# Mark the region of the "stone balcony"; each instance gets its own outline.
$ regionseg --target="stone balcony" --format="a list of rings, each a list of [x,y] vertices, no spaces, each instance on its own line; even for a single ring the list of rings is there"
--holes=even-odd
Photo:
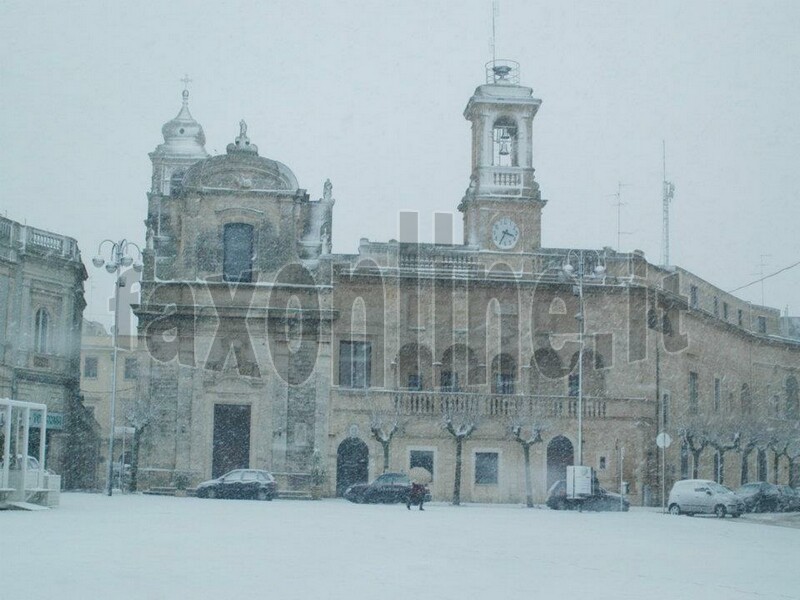
[[[72,261],[80,262],[80,254],[76,240],[72,238],[21,224],[6,218],[0,218],[0,246],[6,246],[23,252],[47,256],[55,256]]]
[[[479,167],[478,194],[485,195],[517,196],[523,198],[538,197],[538,187],[535,183],[533,169],[529,168],[492,166],[490,167]]]
[[[578,418],[578,398],[573,396],[557,396],[514,394],[486,394],[478,392],[413,391],[403,390],[361,390],[336,388],[343,410],[368,411],[400,415],[439,418],[446,415],[473,415],[480,418],[509,420],[519,418],[562,419],[570,420]],[[583,418],[589,420],[620,419],[651,419],[655,415],[652,403],[643,398],[599,397],[584,396],[582,405]]]

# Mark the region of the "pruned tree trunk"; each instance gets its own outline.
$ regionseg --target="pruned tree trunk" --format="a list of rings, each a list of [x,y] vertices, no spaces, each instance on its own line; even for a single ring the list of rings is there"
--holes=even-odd
[[[524,459],[526,495],[526,506],[530,508],[534,507],[533,499],[532,478],[530,464],[530,449],[533,444],[542,442],[540,427],[532,427],[530,431],[531,435],[528,439],[522,436],[522,426],[518,425],[511,425],[511,431],[515,440],[522,446]]]
[[[740,481],[741,485],[747,484],[749,477],[749,456],[754,448],[751,446],[746,447],[742,453],[741,474]]]
[[[460,505],[461,478],[462,474],[462,459],[463,439],[457,436],[456,441],[455,475],[454,484],[453,505]]]
[[[383,472],[387,472],[389,469],[390,447],[390,441],[381,441],[383,452]]]
[[[134,492],[138,491],[138,471],[139,453],[142,435],[143,435],[145,427],[134,428],[133,440],[131,452],[131,470],[129,486],[129,491]]]
[[[531,509],[534,505],[533,500],[532,479],[530,469],[530,445],[523,445],[525,475],[526,497],[526,506]]]
[[[388,428],[384,428],[380,419],[377,415],[373,415],[371,427],[371,431],[373,438],[381,444],[383,452],[383,472],[389,471],[390,457],[390,450],[391,442],[394,436],[398,432],[400,425],[396,419],[390,424]]]
[[[699,479],[699,466],[700,458],[703,448],[699,449],[690,449],[693,457],[693,462],[692,469],[693,479]]]
[[[453,505],[460,505],[460,499],[462,471],[462,461],[463,443],[476,429],[475,421],[462,424],[456,429],[453,424],[451,419],[447,417],[444,423],[444,429],[453,436],[456,443],[456,450],[455,471],[454,484]]]

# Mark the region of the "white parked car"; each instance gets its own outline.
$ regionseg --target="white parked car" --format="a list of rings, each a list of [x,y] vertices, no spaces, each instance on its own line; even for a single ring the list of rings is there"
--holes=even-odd
[[[669,495],[668,508],[670,514],[676,515],[685,514],[690,516],[694,514],[713,514],[722,519],[728,514],[735,518],[740,516],[745,510],[745,505],[741,498],[730,489],[711,480],[692,479],[675,482]]]

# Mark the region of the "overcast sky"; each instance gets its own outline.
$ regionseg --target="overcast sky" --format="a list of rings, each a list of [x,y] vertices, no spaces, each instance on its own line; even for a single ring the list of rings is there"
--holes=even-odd
[[[111,275],[90,265],[100,239],[124,237],[143,243],[151,167],[148,155],[162,140],[160,126],[178,113],[184,72],[192,78],[190,112],[205,128],[209,153],[223,153],[244,117],[261,155],[286,163],[314,199],[320,196],[325,177],[334,184],[334,252],[355,252],[360,236],[382,241],[397,237],[397,211],[420,210],[421,241],[431,240],[432,212],[455,211],[469,180],[470,127],[461,114],[475,87],[484,82],[484,65],[491,57],[491,1],[447,2],[189,2],[4,2],[0,3],[0,211],[13,219],[78,238],[89,274],[87,318],[110,322],[106,301],[113,288]],[[543,102],[534,124],[534,167],[547,204],[543,214],[543,245],[554,247],[617,247],[617,183],[622,186],[622,250],[642,249],[654,264],[660,261],[662,140],[667,142],[667,177],[675,183],[671,261],[729,290],[757,278],[762,254],[768,273],[800,260],[798,173],[800,139],[800,2],[597,1],[501,1],[497,27],[497,56],[520,61],[522,80]],[[800,266],[765,282],[765,303],[800,315]],[[738,294],[759,303],[762,290],[758,284]],[[461,214],[456,212],[456,241],[461,241]]]

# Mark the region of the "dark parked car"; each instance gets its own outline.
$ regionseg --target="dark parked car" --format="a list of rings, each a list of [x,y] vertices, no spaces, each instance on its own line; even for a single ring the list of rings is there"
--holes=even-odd
[[[785,512],[791,512],[800,511],[800,493],[793,488],[787,485],[777,485],[780,494],[779,505],[779,509]]]
[[[750,512],[773,512],[780,509],[780,492],[777,486],[766,482],[754,482],[743,485],[736,490],[736,494],[742,499],[745,504],[746,509]]]
[[[549,508],[556,510],[575,510],[579,509],[591,511],[629,511],[630,504],[627,499],[621,498],[619,494],[609,492],[598,486],[594,494],[582,500],[573,500],[566,497],[566,480],[559,480],[553,484],[548,492],[548,497],[546,503]]]
[[[277,496],[278,492],[274,477],[268,471],[248,469],[238,469],[230,472],[218,478],[199,484],[196,489],[196,496],[202,498],[250,498],[260,500],[271,500]]]
[[[355,503],[389,503],[406,502],[411,490],[411,482],[408,475],[400,473],[384,473],[369,484],[355,484],[347,488],[344,494],[344,498]],[[426,491],[425,501],[430,501],[430,492]]]

